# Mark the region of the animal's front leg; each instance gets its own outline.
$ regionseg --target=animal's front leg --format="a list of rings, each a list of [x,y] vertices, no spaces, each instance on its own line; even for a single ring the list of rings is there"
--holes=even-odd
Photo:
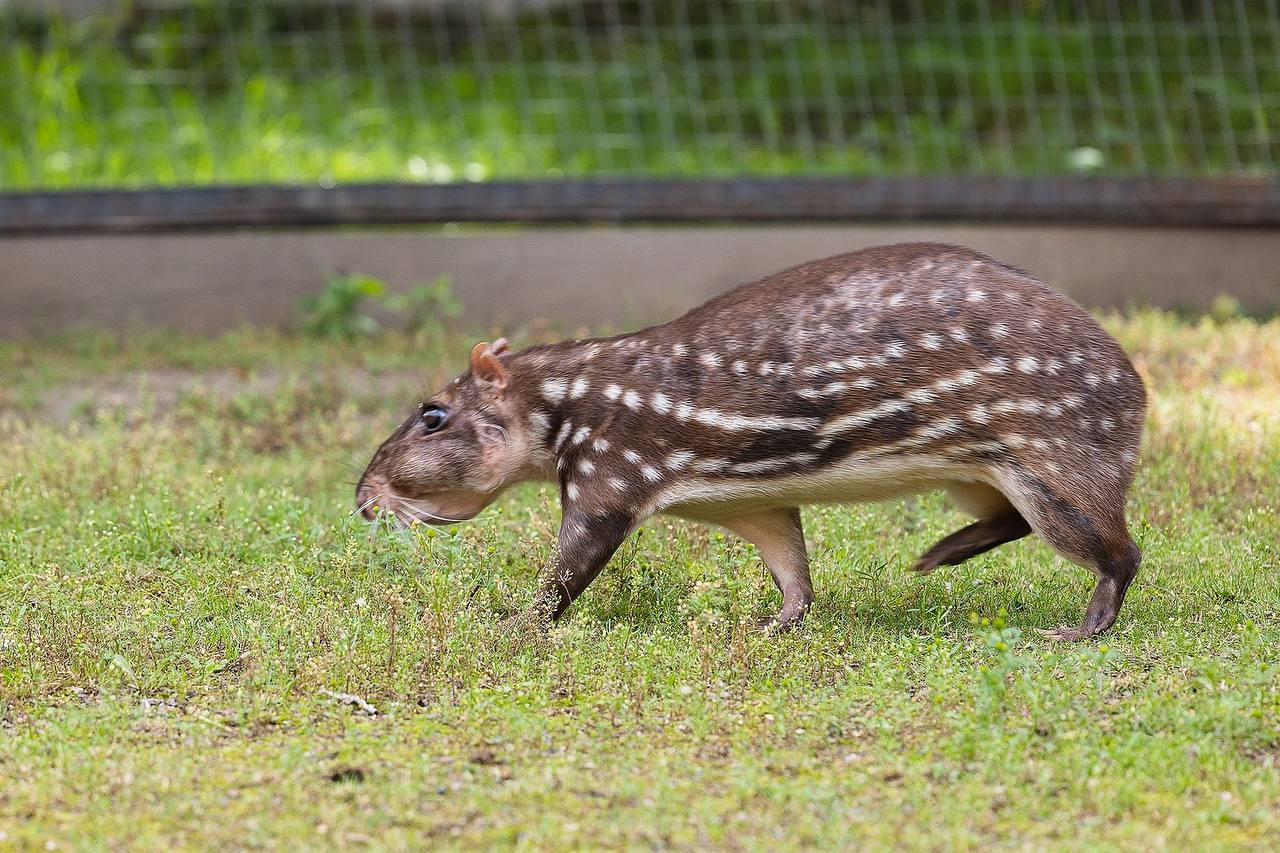
[[[540,615],[545,619],[557,619],[600,573],[611,557],[640,521],[635,515],[620,510],[586,511],[571,505],[565,507],[558,539],[557,554],[544,574],[536,605]]]

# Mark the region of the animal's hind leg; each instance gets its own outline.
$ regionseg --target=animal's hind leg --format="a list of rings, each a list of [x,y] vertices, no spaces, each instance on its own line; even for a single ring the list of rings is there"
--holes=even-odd
[[[977,516],[979,520],[942,539],[919,558],[912,568],[915,572],[930,573],[940,565],[956,565],[1002,544],[1022,538],[1031,532],[1031,527],[1005,496],[990,486],[974,483],[956,483],[947,488],[954,503],[961,509]]]
[[[1084,639],[1106,631],[1114,624],[1128,588],[1137,573],[1141,557],[1140,549],[1125,532],[1124,543],[1112,548],[1092,566],[1099,577],[1082,623],[1079,627],[1066,626],[1040,632],[1053,640],[1068,641]]]
[[[764,621],[761,626],[769,633],[778,633],[790,630],[799,624],[812,604],[814,597],[799,508],[788,507],[737,513],[722,512],[713,516],[689,516],[716,523],[755,545],[783,598],[782,608],[778,614]]]
[[[1051,639],[1067,641],[1084,639],[1104,632],[1114,624],[1128,588],[1139,570],[1141,553],[1129,534],[1123,514],[1124,488],[1098,496],[1098,502],[1108,506],[1081,506],[1060,496],[1044,481],[1033,478],[1023,478],[1025,487],[1009,494],[1035,532],[1060,554],[1091,569],[1098,579],[1082,623],[1077,627],[1065,627],[1040,632]]]

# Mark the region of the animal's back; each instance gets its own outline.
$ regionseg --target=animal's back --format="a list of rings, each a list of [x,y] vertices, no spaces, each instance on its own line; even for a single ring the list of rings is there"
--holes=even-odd
[[[1146,399],[1141,382],[1120,346],[1077,304],[1020,270],[959,246],[919,243],[857,251],[800,265],[730,292],[643,336],[653,342],[654,359],[646,368],[650,381],[726,410],[818,424],[809,436],[790,429],[743,447],[744,458],[781,440],[795,453],[812,452],[816,467],[853,453],[940,452],[950,457],[1008,461],[1020,457],[1049,480],[1086,476],[1114,481],[1111,487],[1126,488],[1135,462]]]

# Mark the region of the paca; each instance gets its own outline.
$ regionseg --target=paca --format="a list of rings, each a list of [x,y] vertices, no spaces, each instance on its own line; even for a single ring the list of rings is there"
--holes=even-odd
[[[1022,271],[964,247],[901,243],[804,263],[723,295],[667,323],[611,338],[583,339],[512,352],[505,341],[476,344],[468,371],[427,400],[379,447],[357,487],[357,508],[370,518],[385,510],[401,522],[452,523],[472,517],[514,483],[534,478],[558,482],[563,512],[556,562],[548,570],[534,607],[557,618],[602,570],[614,552],[645,518],[658,513],[719,525],[755,544],[782,595],[782,610],[767,623],[771,631],[791,628],[814,600],[799,510],[805,504],[871,501],[942,488],[975,521],[932,546],[913,566],[920,573],[953,564],[1034,532],[1061,554],[1095,572],[1098,582],[1080,626],[1044,632],[1055,639],[1080,639],[1111,627],[1141,559],[1125,523],[1125,502],[1138,458],[1146,402],[1142,382],[1121,347],[1079,305]]]

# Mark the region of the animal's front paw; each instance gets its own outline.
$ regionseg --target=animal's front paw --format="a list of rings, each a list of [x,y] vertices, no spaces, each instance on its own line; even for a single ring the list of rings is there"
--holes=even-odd
[[[788,616],[785,611],[774,615],[757,617],[752,624],[753,629],[767,636],[775,636],[795,630],[802,623],[803,613]]]
[[[499,626],[500,633],[513,637],[521,637],[540,636],[546,634],[549,630],[553,620],[549,612],[544,608],[532,606],[502,620]]]

